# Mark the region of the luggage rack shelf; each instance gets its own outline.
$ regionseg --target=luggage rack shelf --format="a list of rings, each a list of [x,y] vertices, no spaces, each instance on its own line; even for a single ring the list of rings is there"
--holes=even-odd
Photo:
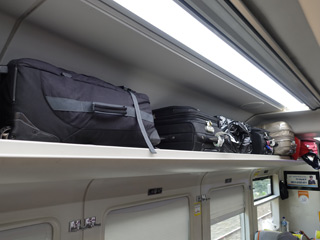
[[[292,166],[305,163],[302,161],[294,161],[284,157],[264,155],[219,153],[199,152],[164,150],[157,149],[157,154],[151,154],[148,149],[140,148],[131,148],[85,145],[22,141],[0,140],[0,182],[5,183],[44,181],[91,179],[143,176],[162,175],[185,173],[208,172],[235,169],[254,169],[264,167],[279,167]]]

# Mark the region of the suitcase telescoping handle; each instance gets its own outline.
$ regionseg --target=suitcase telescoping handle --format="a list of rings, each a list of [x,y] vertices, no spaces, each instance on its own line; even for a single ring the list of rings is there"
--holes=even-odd
[[[94,102],[93,104],[92,102],[92,108],[94,113],[102,114],[113,115],[126,115],[127,113],[127,107],[125,106],[116,106],[107,104],[99,103]]]

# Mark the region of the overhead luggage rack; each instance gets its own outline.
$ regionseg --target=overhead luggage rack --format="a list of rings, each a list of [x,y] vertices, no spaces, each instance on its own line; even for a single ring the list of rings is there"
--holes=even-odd
[[[151,154],[147,148],[132,148],[101,146],[91,145],[69,144],[42,142],[0,140],[0,183],[7,183],[54,181],[127,177],[143,176],[164,175],[186,173],[212,172],[217,171],[237,169],[253,169],[265,167],[274,168],[304,164],[304,161],[295,161],[287,157],[264,155],[223,153],[202,152],[167,150],[157,150],[157,154]]]

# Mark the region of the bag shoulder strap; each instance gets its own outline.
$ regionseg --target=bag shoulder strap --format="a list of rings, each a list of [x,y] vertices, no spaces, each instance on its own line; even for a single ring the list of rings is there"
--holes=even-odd
[[[319,170],[320,168],[320,158],[317,156],[318,155],[312,152],[308,152],[310,153],[307,153],[300,157],[305,161],[305,162],[311,166],[316,170]],[[311,161],[309,158],[310,156],[312,159]]]

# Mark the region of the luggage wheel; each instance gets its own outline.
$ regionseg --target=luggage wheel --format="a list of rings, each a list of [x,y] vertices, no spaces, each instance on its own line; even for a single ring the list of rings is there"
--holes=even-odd
[[[0,139],[7,139],[9,138],[9,134],[11,130],[11,127],[9,126],[7,126],[0,129]]]

